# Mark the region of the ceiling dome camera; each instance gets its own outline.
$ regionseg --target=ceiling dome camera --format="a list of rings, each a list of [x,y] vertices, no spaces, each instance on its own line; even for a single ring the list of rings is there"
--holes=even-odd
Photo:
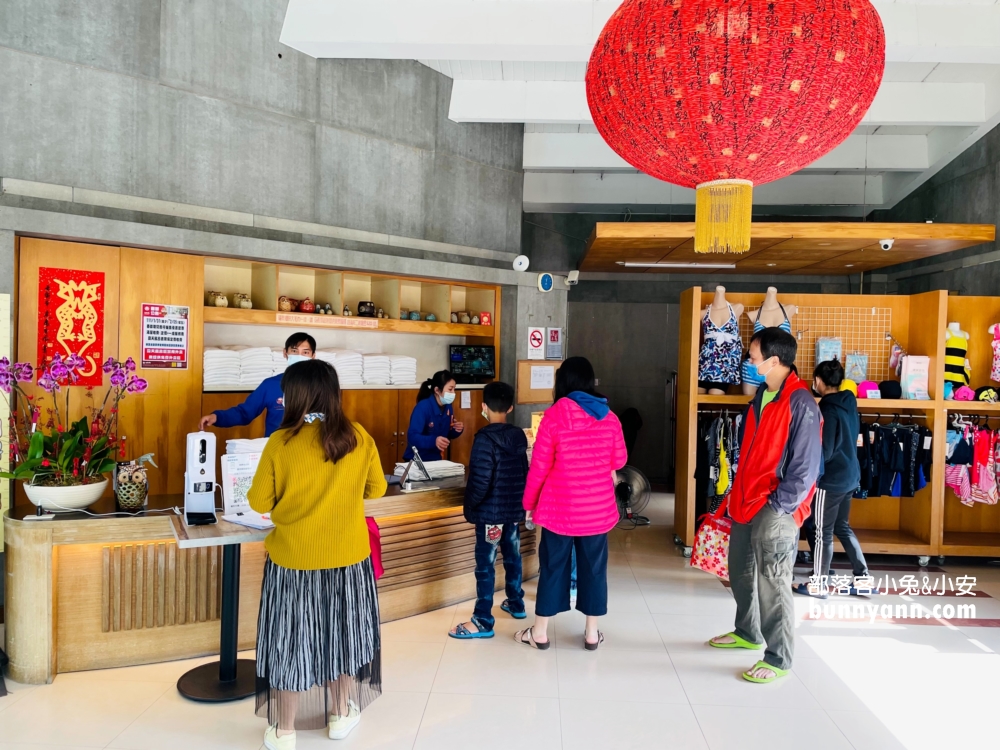
[[[527,271],[529,266],[530,262],[528,257],[524,255],[518,255],[513,262],[513,269],[519,272],[523,272]]]
[[[879,241],[880,246],[883,251],[888,251],[892,249],[894,243],[894,239],[883,239]]]

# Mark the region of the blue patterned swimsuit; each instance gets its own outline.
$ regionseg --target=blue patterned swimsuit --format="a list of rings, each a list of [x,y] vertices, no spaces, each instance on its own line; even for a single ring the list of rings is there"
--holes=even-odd
[[[750,363],[748,359],[744,359],[742,365],[742,376],[744,384],[758,386],[764,382],[764,378],[758,374],[756,366]],[[777,328],[791,334],[791,323],[784,308],[779,302],[780,307],[785,319]],[[766,328],[759,320],[760,310],[758,309],[756,318],[754,324],[754,334]]]
[[[729,307],[730,317],[721,327],[715,325],[710,318],[711,309],[707,310],[702,322],[703,341],[699,357],[698,378],[699,382],[719,384],[737,384],[741,383],[740,366],[742,351],[738,322],[730,303]]]

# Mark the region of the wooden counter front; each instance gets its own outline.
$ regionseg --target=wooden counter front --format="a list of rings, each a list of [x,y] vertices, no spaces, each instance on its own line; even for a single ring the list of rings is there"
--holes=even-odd
[[[22,504],[4,515],[7,580],[5,589],[6,651],[10,657],[9,674],[17,682],[32,684],[50,683],[59,672],[128,666],[218,653],[221,586],[221,547],[177,549],[168,514],[161,512],[183,503],[179,495],[151,496],[147,514],[131,517],[94,518],[81,513],[65,513],[50,521],[25,521],[35,507]],[[385,497],[366,502],[366,514],[377,519],[381,532],[384,575],[378,582],[381,621],[386,622],[442,607],[475,597],[474,529],[462,516],[463,485],[459,483],[423,493],[403,494],[394,486]],[[262,543],[242,545],[239,649],[254,649],[262,572],[266,555]],[[522,530],[521,550],[526,580],[537,575],[536,533]],[[113,500],[103,499],[90,509],[95,513],[113,512]],[[502,563],[498,557],[497,589],[503,585]]]

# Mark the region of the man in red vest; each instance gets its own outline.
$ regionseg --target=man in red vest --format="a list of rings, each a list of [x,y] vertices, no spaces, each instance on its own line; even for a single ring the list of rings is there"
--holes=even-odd
[[[799,528],[809,515],[811,502],[822,466],[821,415],[810,389],[793,371],[798,346],[795,337],[777,328],[766,328],[754,334],[749,347],[749,361],[765,379],[748,408],[743,421],[739,462],[728,501],[728,512],[733,521],[728,558],[731,587],[737,606],[734,632],[712,638],[709,645],[720,648],[766,649],[764,658],[742,676],[750,682],[767,683],[786,675],[791,668],[794,642],[794,607],[791,585]]]

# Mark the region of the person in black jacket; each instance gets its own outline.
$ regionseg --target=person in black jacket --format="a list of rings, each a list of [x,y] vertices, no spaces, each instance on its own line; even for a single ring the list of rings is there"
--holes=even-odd
[[[448,634],[457,639],[493,638],[495,620],[492,614],[495,579],[495,564],[498,546],[503,556],[507,597],[500,608],[516,619],[526,618],[522,580],[519,523],[526,517],[522,504],[528,470],[527,440],[523,430],[506,422],[508,414],[513,411],[514,389],[506,383],[494,382],[485,386],[483,393],[483,417],[490,423],[476,434],[472,448],[465,495],[464,514],[467,521],[475,525],[476,539],[475,551],[477,590],[477,600],[471,622],[458,624]]]
[[[825,491],[825,502],[816,517],[822,519],[822,546],[820,571],[827,576],[832,575],[833,541],[834,535],[840,540],[852,565],[854,578],[869,576],[867,564],[858,540],[849,524],[851,499],[860,482],[860,466],[857,453],[857,446],[860,424],[856,398],[852,392],[838,390],[844,378],[844,367],[836,360],[820,362],[815,368],[813,388],[821,397],[819,406],[823,419],[822,441],[824,465],[823,473],[818,483],[818,488]],[[799,594],[809,594],[808,584],[800,584],[793,589]],[[814,534],[803,529],[810,547],[814,550]]]

